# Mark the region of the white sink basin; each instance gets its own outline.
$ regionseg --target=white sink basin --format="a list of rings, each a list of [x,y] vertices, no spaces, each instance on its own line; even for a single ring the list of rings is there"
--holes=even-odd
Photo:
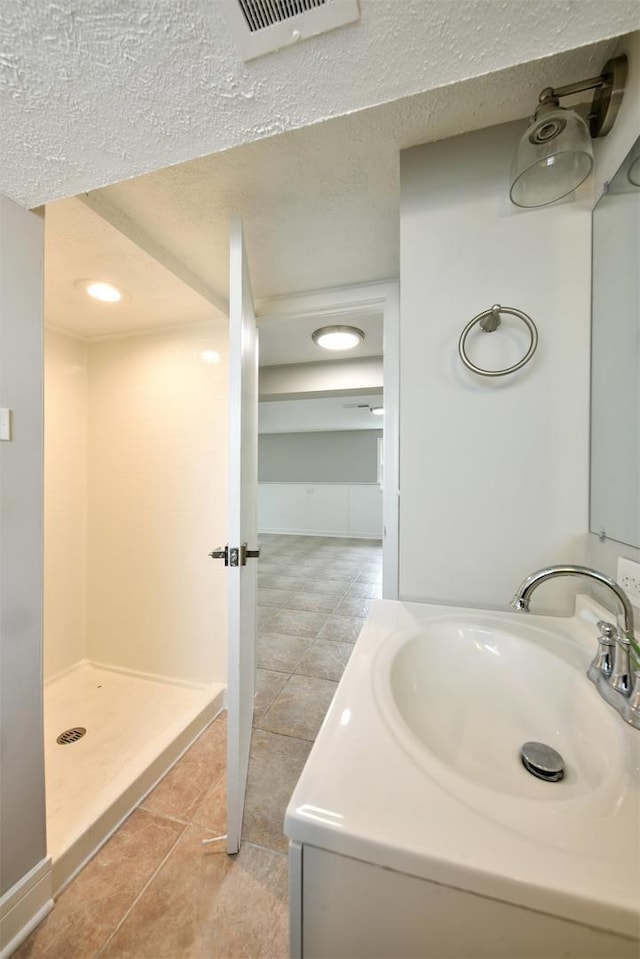
[[[624,724],[616,712],[604,702],[585,675],[590,656],[563,637],[532,626],[528,617],[506,629],[498,623],[489,626],[490,614],[481,622],[455,616],[429,623],[419,630],[395,636],[382,647],[376,663],[375,682],[381,711],[401,747],[435,780],[454,797],[494,821],[546,844],[574,849],[587,839],[612,855],[611,838],[606,828],[594,829],[594,822],[615,814],[626,794],[628,770],[622,733]],[[542,742],[562,754],[566,774],[560,782],[548,782],[535,777],[523,765],[519,754],[524,742]],[[627,853],[622,844],[616,853]]]
[[[411,733],[431,756],[462,777],[490,790],[520,797],[544,800],[570,798],[598,790],[619,764],[616,731],[620,718],[594,692],[583,671],[550,652],[511,632],[460,622],[441,622],[406,640],[395,653],[390,671],[390,685],[394,704]],[[519,757],[521,744],[532,740],[552,746],[565,759],[565,779],[556,783],[541,782],[525,769]]]
[[[580,596],[575,615],[568,618],[380,600],[374,604],[286,812],[285,829],[289,839],[388,869],[631,937],[638,936],[640,812],[640,733],[629,726],[602,699],[585,674],[596,648],[597,622],[608,614],[590,598]],[[567,773],[561,782],[544,782],[528,773],[518,757],[524,741],[543,741],[563,755]]]

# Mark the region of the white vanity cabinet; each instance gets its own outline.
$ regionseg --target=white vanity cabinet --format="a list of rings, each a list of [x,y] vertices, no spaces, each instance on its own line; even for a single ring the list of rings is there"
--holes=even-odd
[[[638,959],[638,939],[632,939],[419,878],[304,844],[290,843],[291,958],[296,959],[467,959],[556,959],[563,957],[586,959]]]

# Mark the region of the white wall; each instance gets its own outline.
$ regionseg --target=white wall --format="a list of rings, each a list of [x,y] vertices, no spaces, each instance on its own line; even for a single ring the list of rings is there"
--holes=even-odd
[[[375,484],[339,483],[274,483],[259,483],[258,494],[258,519],[260,532],[376,538],[382,538],[382,488]]]
[[[262,434],[259,438],[259,482],[345,483],[377,483],[377,441],[382,435],[382,430],[332,431]]]
[[[224,681],[226,674],[226,583],[224,567],[209,560],[208,552],[227,538],[227,323],[213,320],[206,325],[89,343],[89,443],[87,649],[91,661],[194,683]],[[222,361],[216,364],[205,363],[200,354],[206,349],[217,351]]]
[[[346,430],[381,429],[385,418],[370,413],[370,408],[383,407],[384,399],[382,391],[373,393],[354,395],[339,394],[318,398],[290,399],[279,401],[260,401],[259,406],[258,422],[260,434],[312,432]]]
[[[42,294],[43,220],[0,196],[0,406],[13,409],[13,440],[0,443],[0,720],[2,731],[0,758],[0,894],[4,893],[46,856],[42,708],[42,477],[43,465],[42,434]]]
[[[588,473],[590,212],[574,201],[539,210],[519,211],[508,201],[508,177],[511,153],[524,125],[517,122],[410,150],[401,154],[401,246],[400,595],[405,598],[500,606],[508,603],[523,576],[548,563],[583,560],[588,510]],[[456,355],[458,338],[468,319],[497,302],[528,312],[539,327],[540,345],[531,363],[519,373],[493,381],[467,372]],[[525,351],[526,339],[511,323],[492,334],[476,334],[475,358],[495,368]],[[537,599],[537,607],[569,612],[565,583],[547,587]]]
[[[85,657],[86,605],[87,469],[87,347],[84,341],[48,328],[45,333],[45,518],[44,637],[44,678],[48,679],[66,669]]]
[[[227,538],[227,493],[228,329],[225,320],[206,324],[153,334],[93,342],[89,346],[88,551],[87,652],[91,661],[194,683],[226,680],[226,576],[223,566],[212,562],[207,553]],[[213,366],[203,361],[201,353],[206,349],[217,351],[222,360]]]
[[[46,396],[45,409],[45,613],[44,674],[47,679],[85,658],[115,667],[197,683],[225,679],[226,588],[219,567],[208,559],[207,552],[226,536],[226,462],[227,408],[226,323],[210,323],[180,330],[87,343],[47,329],[45,357]],[[220,363],[210,366],[200,355],[205,348],[219,351]]]
[[[260,371],[259,390],[261,400],[287,398],[297,395],[301,397],[307,395],[356,394],[361,391],[378,392],[383,388],[383,362],[381,356],[358,358],[263,367]]]

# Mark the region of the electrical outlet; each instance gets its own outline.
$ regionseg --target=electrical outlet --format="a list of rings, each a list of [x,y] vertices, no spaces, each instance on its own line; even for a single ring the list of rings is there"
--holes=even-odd
[[[619,556],[617,568],[617,581],[626,593],[633,605],[640,608],[640,564]]]

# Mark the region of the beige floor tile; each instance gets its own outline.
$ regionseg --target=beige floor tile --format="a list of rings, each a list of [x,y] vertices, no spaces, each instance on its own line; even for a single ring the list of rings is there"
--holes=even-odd
[[[327,621],[319,634],[319,639],[341,642],[355,643],[365,622],[364,618],[341,616],[334,614],[328,617]]]
[[[263,571],[259,577],[259,588],[271,589],[287,591],[297,591],[303,582],[299,577],[280,574],[276,568],[275,570]]]
[[[321,612],[332,613],[342,598],[343,594],[328,594],[308,592],[301,590],[297,592],[287,592],[284,603],[282,604],[283,610],[300,610],[314,612]]]
[[[30,957],[47,957],[51,959],[87,959],[96,955],[116,926],[123,918],[185,828],[182,824],[155,816],[143,810],[135,810],[120,828],[60,896],[53,910],[13,955],[19,959]]]
[[[295,576],[307,579],[312,578],[316,578],[331,582],[338,582],[342,584],[346,584],[357,579],[359,574],[359,569],[355,567],[349,570],[333,568],[330,561],[323,562],[318,569],[304,571],[298,566],[288,566],[278,570],[284,575]]]
[[[371,598],[358,596],[351,596],[349,593],[336,607],[334,611],[336,616],[342,616],[355,617],[364,619],[369,615],[372,605],[375,600]]]
[[[374,567],[363,570],[358,574],[357,581],[359,582],[382,583],[382,570]]]
[[[287,596],[287,592],[279,588],[268,588],[261,585],[258,589],[257,594],[257,604],[259,608],[263,607],[272,608],[278,608],[282,606]]]
[[[308,742],[256,729],[253,734],[243,824],[243,837],[245,841],[252,842],[283,852],[287,852],[287,841],[283,831],[285,810],[309,753],[311,746]]]
[[[382,598],[382,587],[381,583],[372,583],[356,581],[356,582],[350,585],[346,594],[347,598],[358,596],[363,597]]]
[[[338,683],[326,680],[295,675],[290,677],[286,685],[263,716],[259,724],[260,728],[274,733],[310,741],[314,740],[333,697]]]
[[[208,790],[218,781],[226,769],[226,753],[227,747],[225,717],[214,721],[196,741],[187,752],[142,803],[140,807],[159,815],[166,816],[186,823],[191,822],[193,814],[199,806]]]
[[[277,607],[258,607],[257,612],[257,628],[260,629],[266,628],[273,618],[277,611]]]
[[[326,621],[328,613],[324,612],[312,612],[301,610],[277,609],[269,622],[269,631],[307,637],[316,638],[320,630]]]
[[[340,596],[345,594],[351,582],[351,581],[345,581],[320,578],[302,579],[298,582],[297,591],[307,593],[333,595]]]
[[[207,833],[198,826],[188,828],[165,863],[101,955],[106,959],[233,959],[240,956],[249,959],[286,959],[288,953],[287,856],[244,843],[238,856],[232,857],[201,844]]]
[[[192,817],[192,822],[206,828],[212,835],[221,836],[226,834],[227,822],[227,785],[226,774],[223,774],[220,778],[207,792]]]
[[[292,673],[313,643],[315,639],[306,637],[267,631],[269,632],[259,632],[256,645],[256,658],[258,667],[279,672]]]
[[[260,581],[260,585],[270,589],[279,589],[294,593],[315,593],[340,596],[345,594],[350,583],[337,580],[331,580],[312,578],[304,578],[300,576],[281,576],[276,574],[270,575],[265,574]]]
[[[310,649],[296,669],[296,674],[301,675],[335,681],[339,681],[343,673],[353,648],[353,644],[349,643],[318,640]]]
[[[289,676],[289,672],[282,672],[261,668],[256,669],[256,690],[254,700],[254,725],[257,725],[267,709],[287,682]]]

